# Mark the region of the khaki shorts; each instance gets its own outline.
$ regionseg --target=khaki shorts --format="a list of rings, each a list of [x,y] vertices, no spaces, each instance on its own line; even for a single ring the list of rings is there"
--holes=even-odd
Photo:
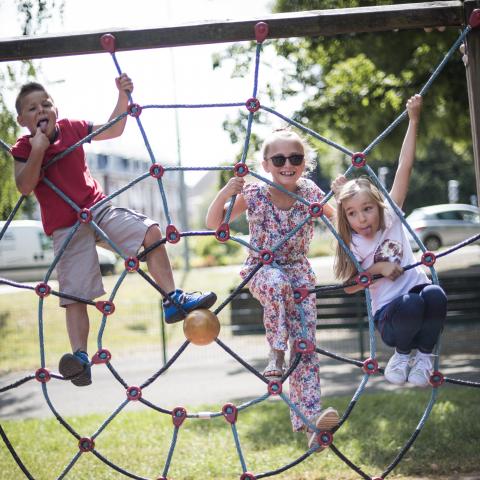
[[[96,244],[111,250],[112,248],[90,225],[82,223],[69,242],[56,267],[60,292],[90,300],[94,299],[105,294],[96,248]],[[147,230],[158,223],[135,211],[110,205],[93,214],[93,219],[102,230],[126,257],[136,256],[143,243]],[[72,228],[72,227],[55,230],[52,235],[55,255],[62,247]],[[77,302],[73,300],[60,297],[60,307]]]

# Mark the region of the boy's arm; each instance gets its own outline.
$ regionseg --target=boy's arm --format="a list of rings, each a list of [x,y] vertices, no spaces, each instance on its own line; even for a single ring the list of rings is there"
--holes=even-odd
[[[14,161],[14,171],[16,186],[22,195],[28,195],[33,191],[39,181],[41,168],[45,152],[50,144],[48,137],[42,131],[39,126],[35,135],[30,139],[31,149],[29,156],[26,162]]]
[[[117,103],[108,121],[111,121],[126,111],[128,107],[129,99],[128,92],[132,94],[133,88],[133,83],[126,73],[122,73],[121,76],[115,79],[118,90],[118,96]],[[128,115],[127,115],[103,132],[93,137],[93,140],[106,140],[118,137],[123,133],[126,123]],[[94,131],[103,126],[102,124],[92,126]]]
[[[241,177],[232,177],[229,181],[217,194],[208,209],[205,222],[208,229],[217,229],[221,224],[223,220],[225,212],[225,205],[233,195],[237,195],[231,214],[230,220],[233,220],[247,209],[246,201],[242,194],[241,194],[245,180]]]
[[[422,103],[422,98],[418,93],[409,99],[407,103],[407,109],[409,117],[409,122],[406,134],[402,146],[399,158],[399,162],[390,194],[391,197],[398,206],[402,208],[404,202],[407,194],[410,177],[415,157],[416,143],[416,138]]]

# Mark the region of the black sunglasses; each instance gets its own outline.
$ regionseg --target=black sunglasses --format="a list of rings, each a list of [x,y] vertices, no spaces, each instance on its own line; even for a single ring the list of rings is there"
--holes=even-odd
[[[283,155],[277,155],[270,157],[270,159],[275,167],[283,167],[288,159],[290,163],[293,166],[300,166],[302,163],[304,159],[304,155],[300,154],[294,154],[289,156],[288,157]]]

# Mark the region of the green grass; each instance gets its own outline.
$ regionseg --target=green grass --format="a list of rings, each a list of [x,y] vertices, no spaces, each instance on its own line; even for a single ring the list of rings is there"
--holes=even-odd
[[[114,314],[108,317],[103,339],[103,346],[118,355],[125,355],[132,351],[151,346],[159,349],[161,316],[159,293],[138,274],[128,274],[121,284],[114,299],[116,309]],[[0,372],[37,368],[39,364],[39,338],[38,319],[39,299],[32,290],[18,290],[0,296]],[[216,292],[220,300],[224,299],[232,288],[240,282],[239,271],[241,266],[234,266],[230,269],[218,268],[196,268],[185,274],[179,270],[175,272],[177,286],[189,291],[212,290]],[[51,295],[44,299],[43,320],[45,350],[47,367],[55,368],[61,355],[70,349],[65,324],[65,311],[58,306],[58,297]],[[88,307],[91,323],[89,342],[89,352],[97,351],[97,337],[102,315],[93,307]],[[181,323],[167,326],[168,340],[177,343],[185,339]],[[110,295],[116,284],[118,276],[103,277],[105,289]],[[219,320],[224,324],[229,323],[229,305],[219,314]]]
[[[477,471],[480,458],[478,446],[480,434],[478,390],[448,386],[441,389],[429,420],[407,455],[389,478],[406,478],[419,475],[437,479],[445,474],[457,479],[460,473]],[[392,393],[364,394],[347,421],[335,435],[335,446],[371,476],[380,475],[415,429],[429,398],[429,391],[410,389]],[[171,418],[140,406],[140,411],[130,411],[129,406],[118,415],[96,439],[96,448],[102,455],[126,469],[146,478],[157,478],[162,474],[173,432]],[[230,426],[222,417],[209,420],[187,419],[180,429],[168,476],[173,479],[239,479],[241,468]],[[239,413],[237,427],[247,468],[254,473],[276,469],[300,456],[306,449],[305,435],[291,433],[288,411],[283,402],[271,401],[256,405]],[[36,480],[56,479],[77,451],[76,439],[53,419],[41,420],[7,421],[3,426],[10,440]],[[299,465],[275,478],[282,480],[347,480],[361,478],[342,462],[330,450],[321,454],[316,454]],[[91,452],[82,455],[66,478],[107,480],[126,478],[101,463]],[[106,418],[97,415],[69,419],[74,429],[82,436],[90,436]],[[21,478],[21,474],[6,448],[0,448],[0,477],[6,479]],[[343,412],[350,400],[346,397],[328,398],[328,402]],[[219,406],[202,408],[216,411]]]

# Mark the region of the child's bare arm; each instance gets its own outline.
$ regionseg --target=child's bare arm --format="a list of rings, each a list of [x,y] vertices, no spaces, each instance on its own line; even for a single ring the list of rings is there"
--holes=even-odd
[[[402,146],[399,158],[399,162],[390,194],[391,197],[398,206],[402,208],[404,202],[407,194],[410,177],[415,157],[416,145],[416,139],[422,104],[422,98],[418,93],[407,100],[407,109],[409,117],[409,122],[406,134]]]
[[[218,193],[210,205],[206,217],[206,227],[212,229],[217,229],[221,224],[223,220],[225,212],[225,204],[233,195],[237,195],[235,203],[231,213],[230,219],[232,220],[245,211],[247,207],[244,197],[241,194],[245,180],[241,177],[232,177],[229,181]]]
[[[115,79],[116,85],[118,89],[118,97],[116,105],[108,121],[111,121],[127,110],[129,101],[128,92],[132,93],[134,87],[131,78],[126,73],[122,73],[121,76]],[[121,136],[124,130],[127,119],[127,115],[109,128],[93,138],[93,140],[107,140]],[[93,125],[93,132],[104,125],[101,124]]]
[[[16,185],[21,194],[26,195],[30,194],[34,189],[39,181],[41,168],[45,152],[47,149],[50,143],[48,138],[39,126],[35,135],[30,138],[31,151],[26,163],[15,160],[14,171]]]
[[[404,272],[403,268],[398,264],[393,262],[388,262],[384,261],[374,263],[371,267],[367,269],[367,272],[371,274],[372,276],[380,274],[384,277],[392,281],[396,280],[399,276],[403,274]],[[348,294],[352,294],[365,288],[359,284],[344,288],[344,291]]]

